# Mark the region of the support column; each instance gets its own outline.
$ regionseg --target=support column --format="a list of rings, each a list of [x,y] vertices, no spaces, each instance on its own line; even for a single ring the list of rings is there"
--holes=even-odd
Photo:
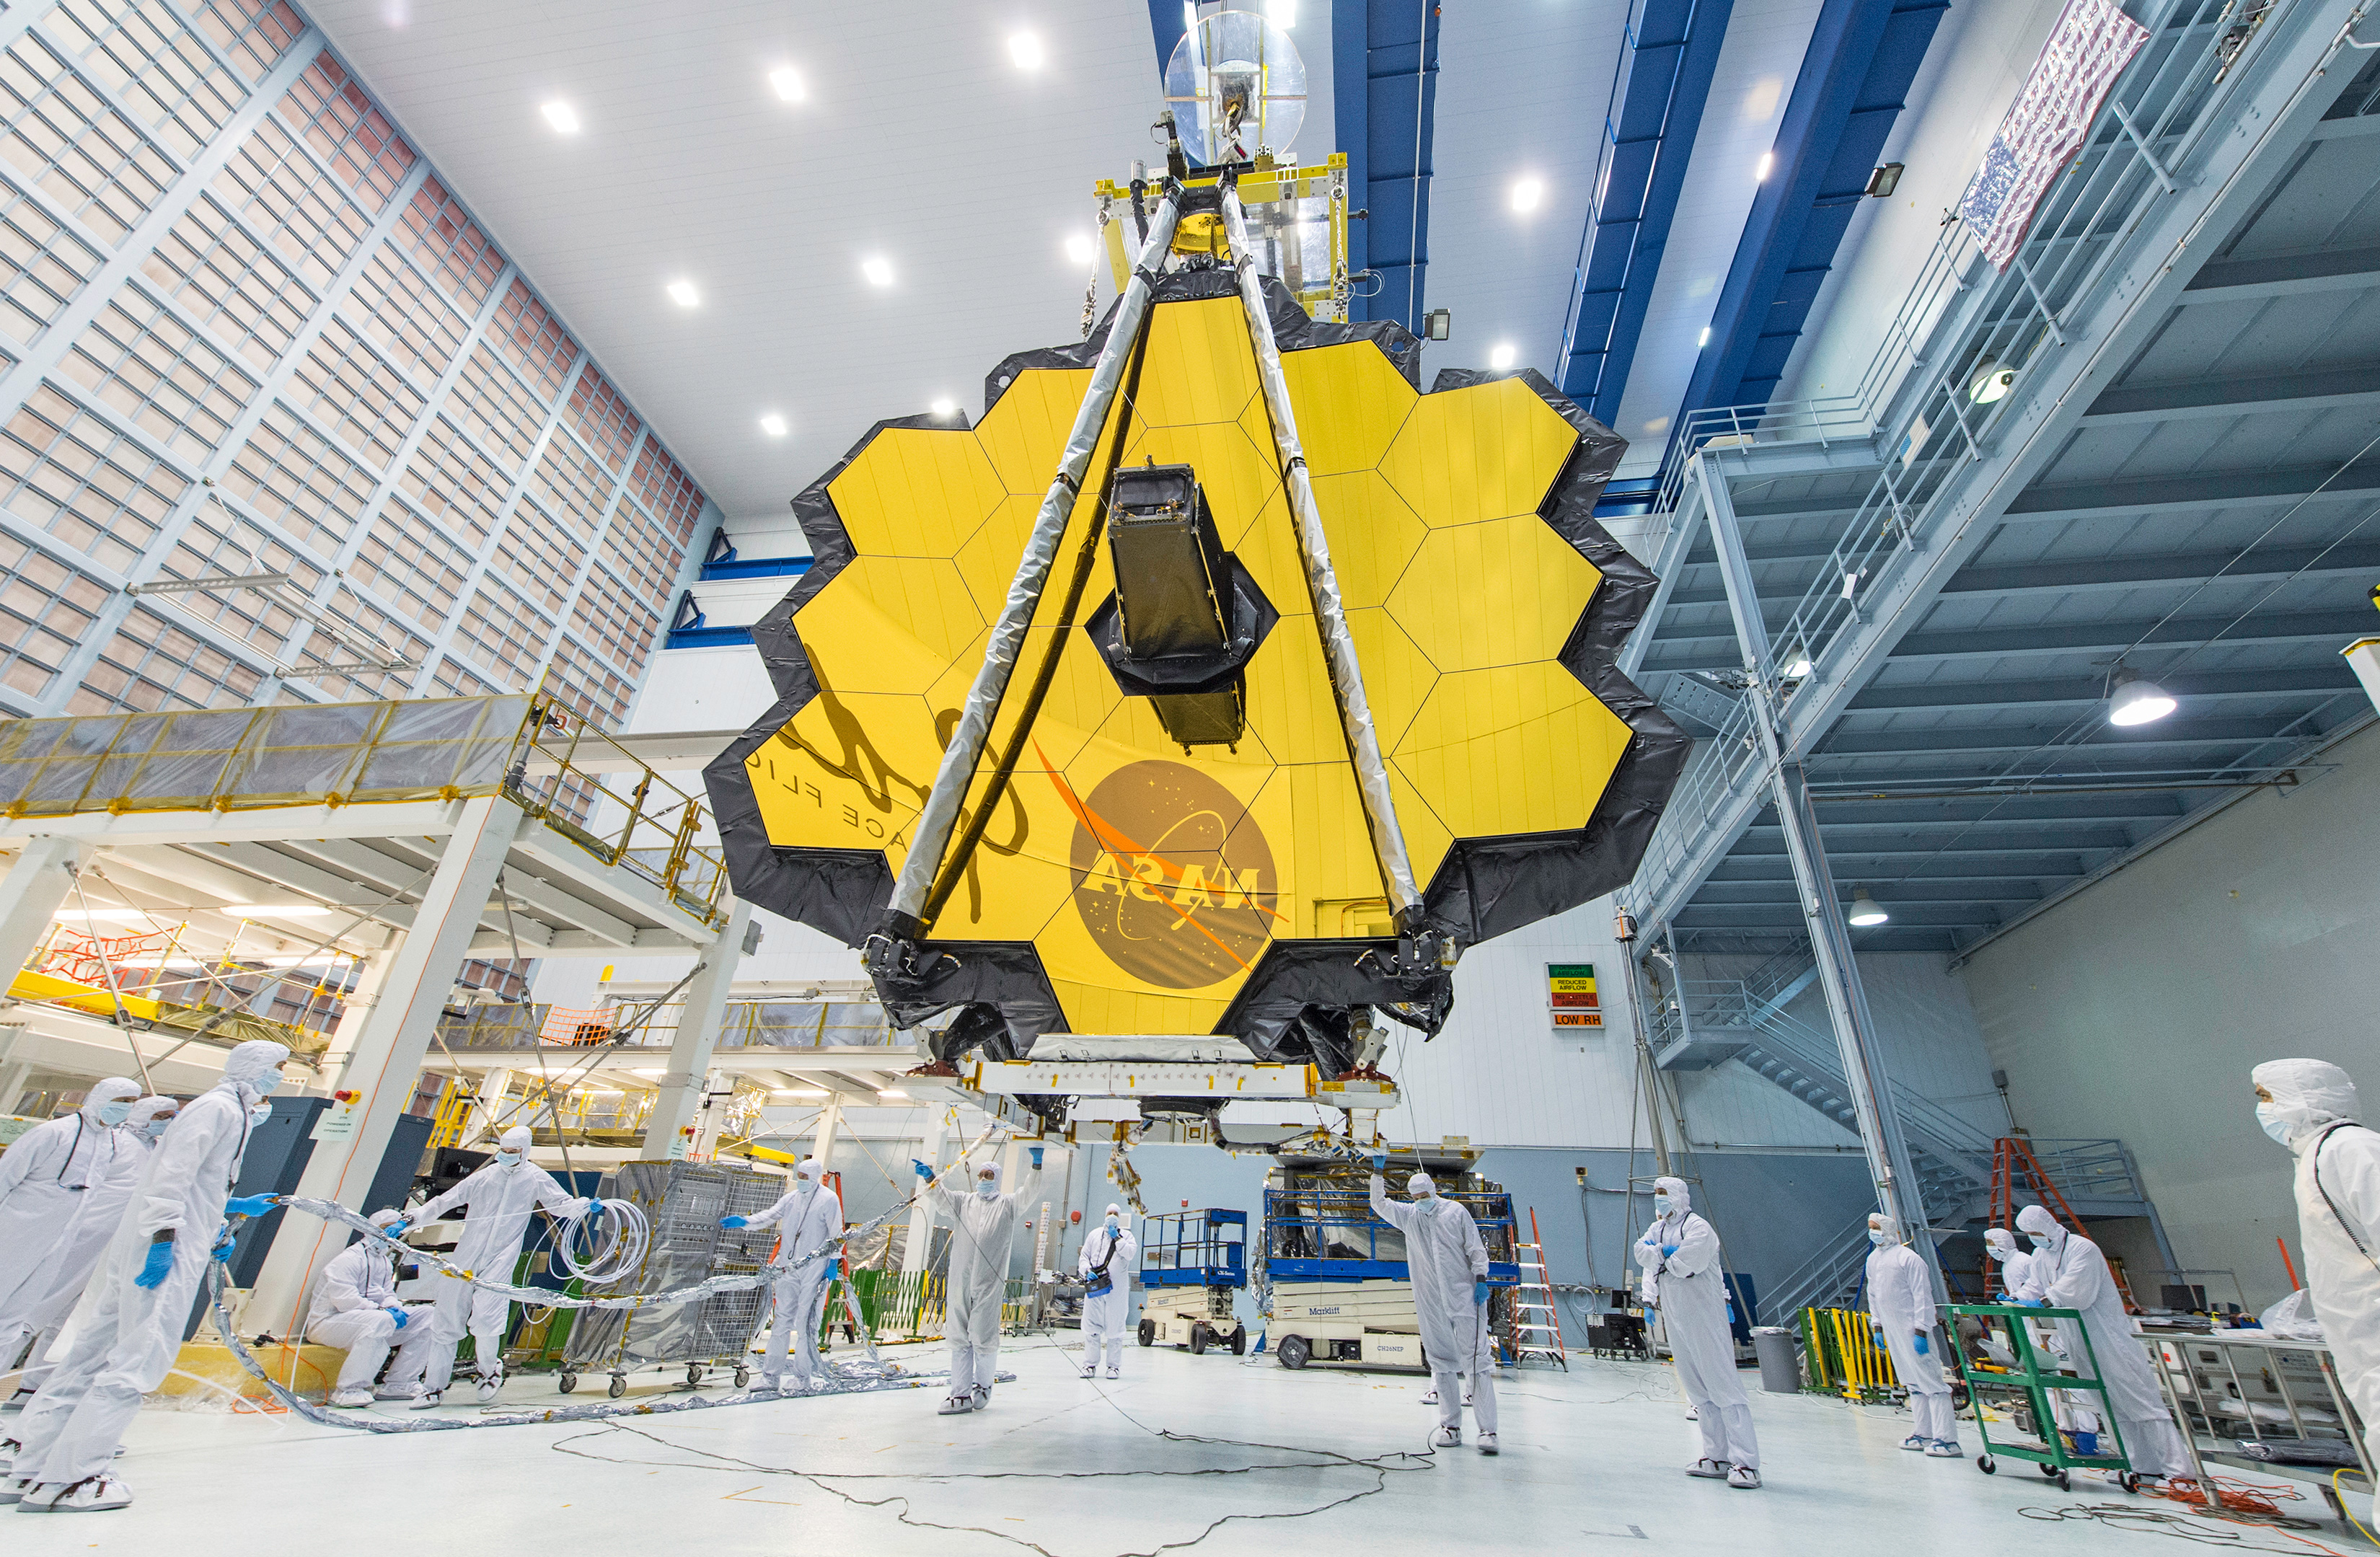
[[[1932,1272],[1938,1297],[1944,1289],[1937,1247],[1926,1230],[1926,1211],[1897,1113],[1889,1105],[1890,1084],[1814,814],[1810,810],[1803,768],[1784,760],[1778,735],[1777,683],[1767,634],[1726,480],[1698,456],[1693,461],[1742,654],[1757,733],[1846,1080],[1880,1208],[1901,1226]]]
[[[927,1269],[930,1233],[930,1215],[926,1203],[921,1199],[911,1208],[905,1247],[903,1271],[905,1275],[921,1272]],[[922,1138],[918,1159],[939,1169],[949,1110],[945,1107],[936,1107]],[[916,1180],[916,1185],[922,1187],[923,1180]]]
[[[458,803],[458,819],[416,914],[413,927],[392,958],[345,1068],[346,1084],[364,1093],[356,1133],[346,1140],[317,1142],[296,1191],[301,1197],[332,1200],[358,1210],[372,1210],[362,1203],[388,1148],[395,1121],[409,1101],[434,1031],[524,815],[518,806],[500,797],[481,797]],[[302,1324],[308,1293],[319,1270],[349,1241],[346,1229],[308,1217],[287,1218],[261,1269],[248,1313],[255,1328],[291,1338]]]
[[[358,970],[356,986],[344,1001],[341,1016],[316,1072],[325,1091],[334,1092],[350,1086],[349,1072],[393,962],[402,950],[405,935],[399,931],[387,944],[367,956]]]
[[[96,851],[67,837],[46,836],[28,840],[5,879],[0,879],[0,980],[13,980],[47,931],[74,889],[74,874]]]
[[[723,1013],[740,961],[751,911],[749,904],[736,900],[716,940],[701,953],[702,961],[687,984],[664,1076],[643,1137],[642,1151],[648,1160],[668,1159],[682,1129],[694,1122],[702,1100]]]
[[[843,1098],[839,1092],[831,1092],[818,1117],[812,1141],[811,1155],[818,1160],[821,1175],[832,1170],[833,1151],[843,1115]]]

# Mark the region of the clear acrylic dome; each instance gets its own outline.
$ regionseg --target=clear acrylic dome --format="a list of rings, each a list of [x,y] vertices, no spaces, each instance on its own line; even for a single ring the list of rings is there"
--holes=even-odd
[[[1261,149],[1279,153],[1290,146],[1305,118],[1307,78],[1302,58],[1287,32],[1255,12],[1225,11],[1202,19],[1184,34],[1169,62],[1163,85],[1182,144],[1192,160],[1208,165],[1252,160]]]

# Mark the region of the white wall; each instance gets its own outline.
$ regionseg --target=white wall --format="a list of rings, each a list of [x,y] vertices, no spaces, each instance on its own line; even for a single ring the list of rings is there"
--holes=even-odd
[[[2293,791],[2259,791],[1975,953],[1962,971],[1994,1061],[2008,1070],[2017,1118],[2040,1136],[2121,1136],[2131,1148],[2183,1265],[2234,1269],[2258,1306],[2288,1291],[2275,1236],[2299,1250],[2289,1154],[2260,1133],[2247,1072],[2265,1058],[2301,1055],[2331,1060],[2380,1089],[2380,1042],[2372,1010],[2380,952],[2380,730],[2365,730],[2326,755],[2340,766]]]
[[[1893,198],[1862,201],[1779,386],[1779,399],[1821,398],[1857,392],[1890,322],[1937,237],[1945,212],[1955,208],[2062,7],[2062,0],[1960,0],[1943,20],[1878,163],[1902,162],[1906,167]]]

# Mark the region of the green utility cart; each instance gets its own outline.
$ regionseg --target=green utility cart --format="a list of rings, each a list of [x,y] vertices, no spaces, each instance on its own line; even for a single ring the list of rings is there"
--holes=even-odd
[[[2080,1311],[2070,1308],[1998,1305],[1951,1305],[1947,1307],[1961,1376],[1976,1406],[1976,1429],[1985,1446],[1975,1463],[1986,1476],[1997,1471],[1996,1454],[2031,1461],[2064,1490],[2071,1490],[2070,1470],[2077,1467],[2115,1470],[2127,1491],[2136,1490],[2138,1479],[2129,1465]],[[2081,1453],[2057,1426],[2054,1401],[2079,1393],[2091,1396],[2103,1427],[2093,1441],[2095,1451],[2113,1446],[2115,1453]],[[2078,1377],[2035,1342],[2031,1323],[2072,1320],[2091,1377]],[[1983,1409],[1986,1402],[2010,1409],[2021,1405],[2036,1428],[2040,1443],[1994,1442]],[[1969,1339],[1960,1320],[1972,1319],[1983,1326],[1983,1335]]]

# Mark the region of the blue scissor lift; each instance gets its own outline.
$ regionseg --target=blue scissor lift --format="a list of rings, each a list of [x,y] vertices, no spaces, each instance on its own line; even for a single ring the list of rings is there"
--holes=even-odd
[[[1234,1294],[1248,1284],[1245,1211],[1212,1208],[1148,1216],[1144,1221],[1140,1250],[1143,1299],[1137,1334],[1141,1345],[1183,1344],[1196,1355],[1214,1344],[1227,1344],[1235,1356],[1245,1354],[1248,1336],[1235,1312]]]

